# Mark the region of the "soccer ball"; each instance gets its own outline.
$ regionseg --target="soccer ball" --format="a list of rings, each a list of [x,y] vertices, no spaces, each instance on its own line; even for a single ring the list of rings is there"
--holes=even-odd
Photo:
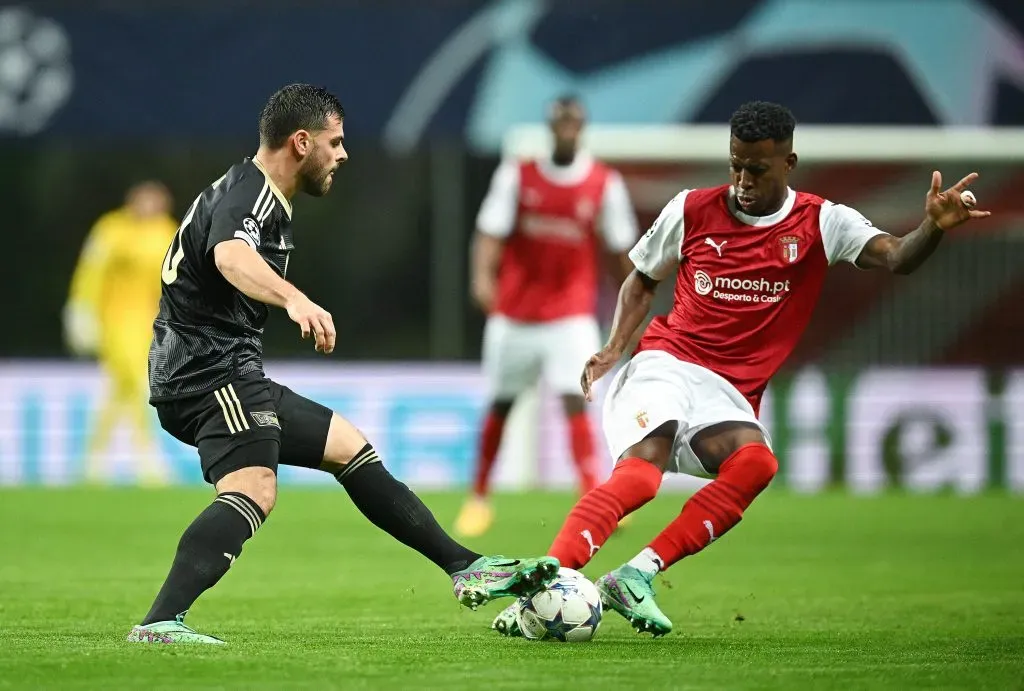
[[[542,591],[528,598],[521,598],[516,609],[517,621],[524,636],[531,640],[555,640],[563,642],[583,642],[591,640],[599,627],[602,617],[602,606],[597,588],[578,571],[564,567],[559,570],[558,579]]]

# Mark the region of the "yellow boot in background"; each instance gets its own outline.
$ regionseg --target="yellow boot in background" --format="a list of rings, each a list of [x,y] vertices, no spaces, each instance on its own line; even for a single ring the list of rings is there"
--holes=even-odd
[[[469,538],[478,537],[486,533],[493,523],[494,513],[490,503],[484,498],[473,496],[465,502],[455,522],[455,532],[458,536]]]

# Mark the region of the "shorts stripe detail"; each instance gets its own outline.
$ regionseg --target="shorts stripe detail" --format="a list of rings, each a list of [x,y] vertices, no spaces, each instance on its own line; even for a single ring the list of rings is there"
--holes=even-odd
[[[370,444],[366,444],[356,455],[351,461],[344,465],[342,469],[335,475],[336,479],[340,482],[359,468],[377,462],[382,462],[375,449]]]
[[[241,422],[238,418],[236,410],[228,392],[227,387],[222,387],[218,392],[222,399],[233,422],[234,430],[233,434],[242,431],[242,426]]]
[[[233,384],[228,384],[226,388],[230,394],[230,401],[233,401],[234,405],[237,410],[238,416],[241,423],[240,427],[249,430],[250,428],[240,401],[233,387]]]
[[[229,409],[222,396],[221,390],[216,390],[213,392],[216,399],[220,405],[228,428],[231,434],[235,434],[237,430],[229,413]]]
[[[246,520],[250,524],[251,533],[250,537],[253,536],[262,523],[260,516],[241,498],[230,494],[221,494],[216,497],[214,501],[224,503],[238,511]]]

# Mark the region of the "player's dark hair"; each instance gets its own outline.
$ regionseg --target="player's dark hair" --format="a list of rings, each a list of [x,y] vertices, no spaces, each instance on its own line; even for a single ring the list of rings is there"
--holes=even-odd
[[[575,105],[582,106],[582,101],[579,95],[574,93],[564,93],[556,98],[553,102],[554,105],[561,106],[566,106]]]
[[[344,110],[338,99],[324,88],[307,84],[292,84],[282,88],[272,95],[262,110],[259,121],[260,143],[273,149],[279,148],[284,145],[290,135],[298,130],[303,129],[313,132],[324,130],[328,118],[334,115],[344,119]]]
[[[574,106],[578,107],[582,112],[584,108],[582,100],[576,93],[565,93],[552,100],[548,108],[549,119],[553,118],[560,110],[569,107]]]
[[[796,122],[795,118],[789,109],[779,104],[762,101],[753,101],[741,105],[733,114],[730,120],[731,135],[744,142],[750,143],[768,140],[783,142],[792,140]]]

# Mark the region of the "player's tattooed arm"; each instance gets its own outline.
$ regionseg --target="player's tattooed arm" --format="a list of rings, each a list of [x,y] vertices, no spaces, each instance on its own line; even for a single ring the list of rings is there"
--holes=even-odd
[[[316,351],[328,354],[334,350],[336,333],[331,314],[314,303],[293,285],[275,273],[264,259],[243,240],[233,239],[216,244],[213,251],[216,268],[236,289],[253,299],[266,304],[286,309],[290,319],[299,325],[302,338],[314,337]]]
[[[910,274],[922,265],[938,246],[945,231],[950,230],[971,219],[989,217],[990,211],[975,210],[974,196],[966,189],[979,175],[972,172],[946,191],[941,191],[941,174],[936,170],[932,176],[931,186],[926,196],[925,218],[917,229],[902,237],[879,235],[868,241],[857,260],[858,265],[864,268],[887,268],[895,274]]]

